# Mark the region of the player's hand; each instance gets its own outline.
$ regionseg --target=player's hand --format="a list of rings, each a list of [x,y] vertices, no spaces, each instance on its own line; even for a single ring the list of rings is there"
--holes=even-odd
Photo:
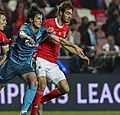
[[[88,62],[88,66],[90,62],[90,59],[86,56],[85,55],[82,48],[81,48],[76,45],[75,44],[75,48],[77,52],[79,57],[87,61]]]
[[[9,45],[5,46],[2,47],[3,54],[6,54],[9,49]]]
[[[78,56],[80,57],[85,60],[86,60],[88,65],[90,64],[90,60],[87,56],[83,55],[80,55],[82,56]]]
[[[35,45],[35,41],[29,36],[27,37],[31,44],[31,45]]]
[[[53,27],[49,27],[47,30],[48,35],[49,34],[53,34],[54,30],[54,28]]]
[[[85,55],[82,48],[81,48],[76,45],[74,45],[75,48],[78,54]]]

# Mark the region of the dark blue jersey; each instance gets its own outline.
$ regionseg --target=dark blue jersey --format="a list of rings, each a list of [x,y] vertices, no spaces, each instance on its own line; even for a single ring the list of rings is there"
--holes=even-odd
[[[35,41],[35,46],[32,46],[29,41],[30,40],[28,40],[25,38],[20,38],[19,35],[19,33],[16,39],[16,41],[14,45],[12,46],[11,47],[8,56],[9,54],[8,58],[9,56],[10,60],[18,64],[26,64],[24,63],[30,64],[31,62],[32,56],[34,52],[39,44],[43,37],[44,32],[45,34],[46,28],[42,27],[40,27],[36,33],[31,29],[30,24],[26,23],[24,24],[23,24],[19,31],[19,32],[23,31]]]

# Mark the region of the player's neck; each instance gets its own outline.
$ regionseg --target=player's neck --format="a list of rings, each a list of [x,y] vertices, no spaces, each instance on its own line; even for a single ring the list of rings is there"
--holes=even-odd
[[[38,30],[39,29],[35,28],[31,23],[30,27],[31,25],[31,29],[34,30],[32,31],[36,33]]]
[[[57,17],[57,23],[60,25],[58,26],[63,26],[64,24],[64,22],[60,16]]]

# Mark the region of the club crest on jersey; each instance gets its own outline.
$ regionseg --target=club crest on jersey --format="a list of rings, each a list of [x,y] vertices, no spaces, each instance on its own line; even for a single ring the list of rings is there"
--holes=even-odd
[[[57,33],[60,35],[61,35],[61,32]]]

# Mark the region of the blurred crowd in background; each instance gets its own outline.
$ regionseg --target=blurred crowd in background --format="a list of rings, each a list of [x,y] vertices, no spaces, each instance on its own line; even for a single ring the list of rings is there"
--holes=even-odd
[[[68,40],[73,43],[83,48],[85,53],[91,60],[90,64],[89,66],[78,57],[71,54],[62,48],[60,49],[59,54],[60,57],[69,60],[69,68],[71,72],[76,73],[82,73],[86,72],[93,73],[101,73],[105,72],[110,73],[116,72],[114,73],[120,73],[120,54],[119,56],[120,50],[119,51],[120,45],[120,0],[68,0],[72,2],[75,8],[73,15],[73,17],[69,23],[70,29]],[[40,7],[41,10],[44,14],[44,19],[53,18],[57,17],[57,13],[58,5],[65,0],[0,0],[0,10],[4,11],[6,14],[8,23],[6,28],[4,31],[8,38],[11,38],[14,42],[16,38],[17,33],[22,24],[26,22],[27,16],[27,12],[30,6],[36,4]]]

